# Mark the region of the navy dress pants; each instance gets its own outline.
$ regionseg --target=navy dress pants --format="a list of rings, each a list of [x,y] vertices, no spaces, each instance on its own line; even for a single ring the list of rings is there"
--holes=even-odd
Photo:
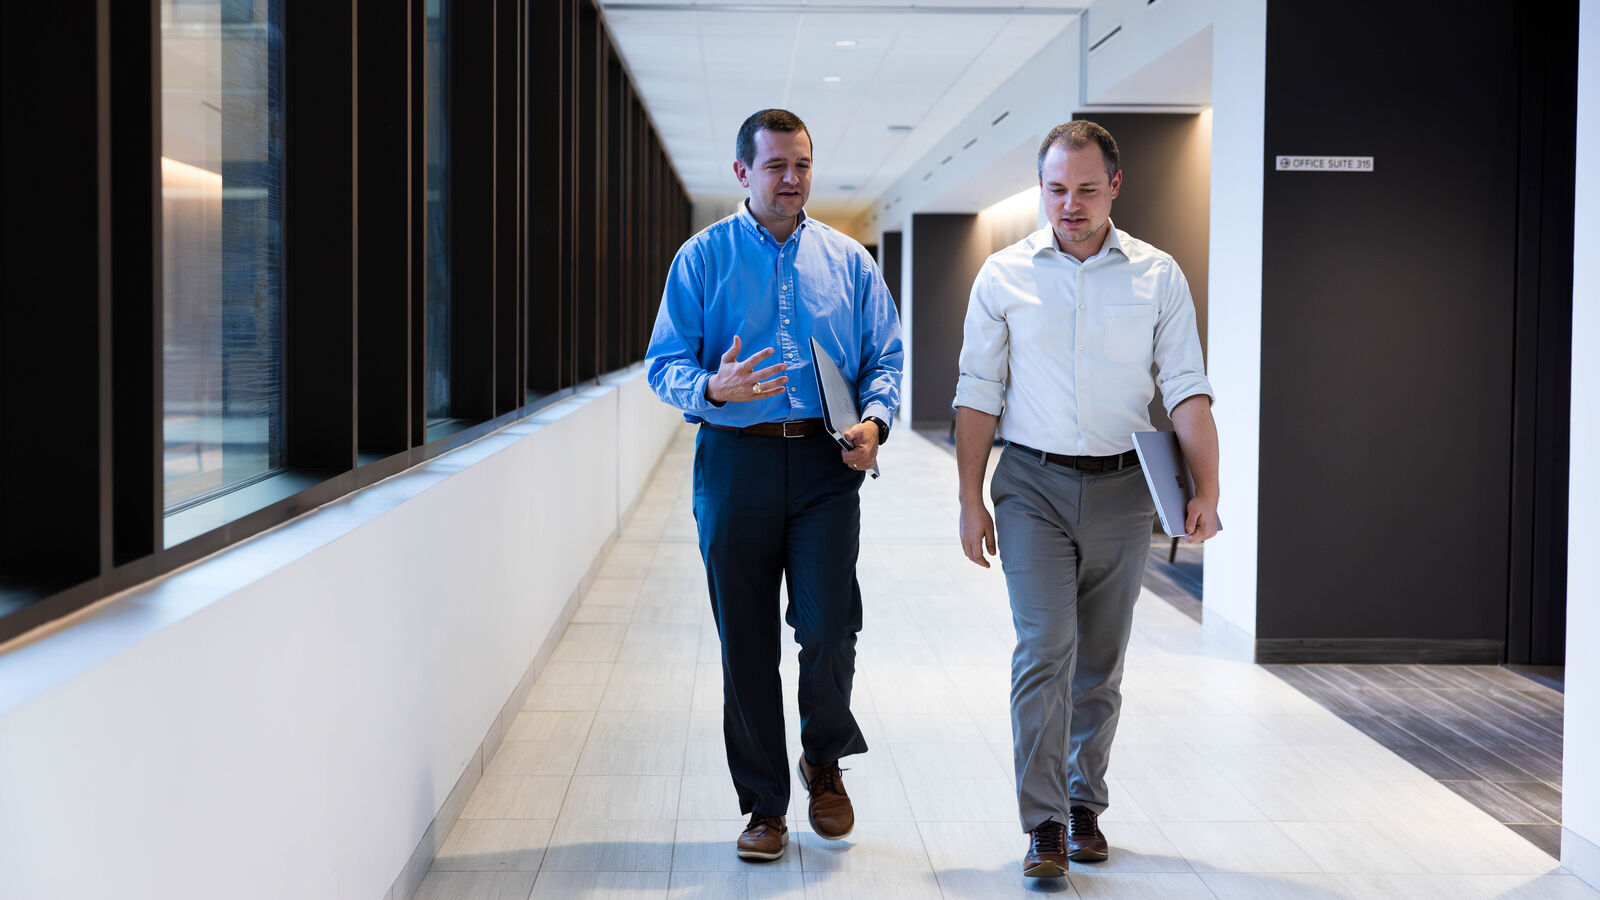
[[[855,576],[860,530],[859,489],[865,476],[842,463],[840,447],[826,435],[797,438],[747,435],[702,425],[697,436],[694,470],[694,510],[721,647],[724,691],[724,731],[728,761],[742,812],[781,816],[789,809],[791,764],[787,756],[779,665],[782,648],[779,616],[780,582],[786,579],[789,601],[785,616],[800,646],[798,699],[803,752],[812,764],[825,764],[868,749],[849,707],[854,671],[856,635],[862,627],[861,592]]]

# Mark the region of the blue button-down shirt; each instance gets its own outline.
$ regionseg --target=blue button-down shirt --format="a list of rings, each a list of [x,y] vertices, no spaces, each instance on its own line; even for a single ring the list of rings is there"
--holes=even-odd
[[[795,232],[780,245],[743,205],[738,212],[702,230],[679,249],[670,270],[648,353],[648,382],[664,402],[684,410],[685,420],[733,427],[821,417],[822,410],[809,346],[813,336],[857,389],[859,414],[892,422],[898,403],[903,354],[897,311],[875,264],[860,243],[801,212]],[[777,353],[756,365],[757,370],[782,362],[787,364],[788,390],[775,398],[715,405],[705,397],[705,386],[737,334],[741,340],[740,361],[769,346]]]

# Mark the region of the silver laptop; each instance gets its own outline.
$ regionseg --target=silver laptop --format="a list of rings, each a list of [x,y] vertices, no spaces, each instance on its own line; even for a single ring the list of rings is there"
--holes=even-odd
[[[843,433],[861,422],[857,404],[856,389],[847,379],[815,338],[810,338],[810,344],[813,367],[816,377],[825,428],[846,451],[854,448]],[[879,468],[875,462],[871,474],[874,479],[879,477]]]
[[[1132,439],[1164,532],[1171,537],[1186,537],[1185,525],[1188,501],[1195,496],[1195,485],[1192,474],[1182,454],[1175,432],[1153,431],[1132,433]],[[1221,531],[1220,519],[1217,527]]]

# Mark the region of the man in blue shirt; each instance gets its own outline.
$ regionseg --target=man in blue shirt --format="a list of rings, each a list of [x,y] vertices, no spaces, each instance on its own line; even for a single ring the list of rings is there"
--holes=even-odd
[[[778,662],[781,654],[779,583],[788,585],[787,619],[800,646],[799,702],[803,753],[796,770],[810,797],[810,821],[818,836],[835,840],[849,835],[855,821],[837,761],[868,748],[849,707],[862,605],[855,569],[859,549],[860,487],[898,406],[903,352],[896,308],[872,259],[857,241],[806,215],[813,147],[804,122],[786,110],[768,109],[749,116],[739,131],[733,170],[748,195],[738,212],[706,228],[681,246],[671,267],[650,346],[648,380],[657,395],[700,426],[694,464],[694,514],[722,649],[725,741],[729,766],[742,811],[752,817],[736,845],[743,859],[776,859],[783,855],[790,787]],[[824,430],[809,343],[813,337],[856,387],[863,422],[845,432],[854,449],[843,451]]]

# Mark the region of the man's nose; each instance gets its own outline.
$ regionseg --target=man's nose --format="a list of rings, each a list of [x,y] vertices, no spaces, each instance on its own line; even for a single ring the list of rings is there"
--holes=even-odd
[[[789,168],[784,170],[784,175],[783,179],[785,183],[797,183],[798,177],[796,170]]]

